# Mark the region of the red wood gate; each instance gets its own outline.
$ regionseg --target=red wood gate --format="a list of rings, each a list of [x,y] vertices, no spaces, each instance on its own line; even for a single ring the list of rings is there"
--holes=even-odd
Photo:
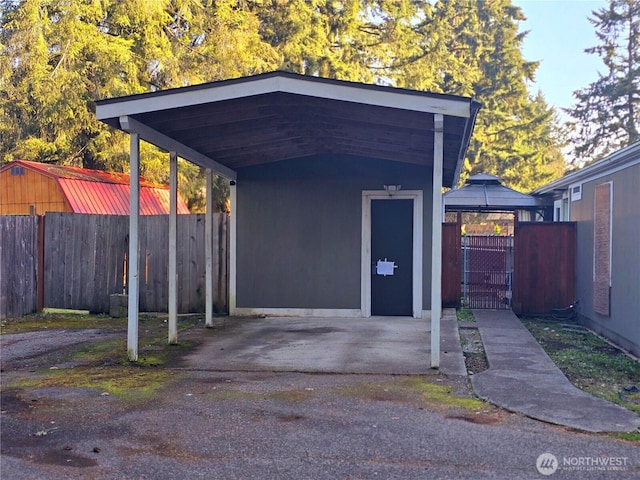
[[[461,278],[462,267],[461,244],[461,238],[460,224],[456,223],[444,223],[442,230],[442,303],[443,307],[460,307],[461,297]]]
[[[535,222],[520,223],[516,225],[514,237],[487,236],[461,236],[459,225],[454,223],[443,224],[443,247],[442,294],[444,307],[459,307],[464,297],[464,305],[473,308],[505,309],[512,308],[517,314],[549,314],[553,308],[567,306],[575,301],[575,262],[576,224],[572,222],[555,222],[551,223]]]
[[[549,314],[553,308],[568,306],[575,301],[575,283],[576,261],[575,257],[576,239],[576,222],[555,222],[551,223],[533,222],[517,223],[515,230],[513,311],[519,314]]]

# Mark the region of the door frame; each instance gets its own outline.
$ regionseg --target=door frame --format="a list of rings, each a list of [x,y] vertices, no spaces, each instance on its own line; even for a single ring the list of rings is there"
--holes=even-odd
[[[371,200],[392,200],[409,199],[413,200],[413,251],[412,306],[413,318],[422,318],[423,254],[423,191],[416,190],[399,191],[390,195],[386,190],[364,190],[362,194],[362,233],[361,256],[361,311],[363,317],[371,317],[371,274],[372,270],[371,245]]]

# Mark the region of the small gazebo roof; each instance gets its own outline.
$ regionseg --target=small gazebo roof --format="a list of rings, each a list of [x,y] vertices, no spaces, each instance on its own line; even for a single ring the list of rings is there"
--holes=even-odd
[[[536,197],[519,192],[503,185],[500,178],[486,173],[481,173],[468,178],[464,187],[451,190],[444,194],[444,201],[445,211],[501,211],[534,210],[541,208],[542,204]]]

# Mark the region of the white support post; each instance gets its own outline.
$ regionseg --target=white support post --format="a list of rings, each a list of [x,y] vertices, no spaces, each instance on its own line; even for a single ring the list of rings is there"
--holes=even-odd
[[[177,153],[172,151],[170,154],[170,175],[169,179],[170,193],[169,224],[169,241],[168,290],[168,344],[177,344],[178,340],[177,335],[177,186],[178,180]]]
[[[128,328],[127,345],[128,359],[131,361],[137,361],[138,357],[138,325],[139,303],[139,210],[140,189],[139,146],[139,135],[136,133],[130,133],[130,211],[129,234],[129,249],[128,266],[129,270],[128,281]]]
[[[236,315],[237,301],[237,266],[236,264],[237,248],[237,189],[236,182],[232,181],[230,185],[230,202],[231,212],[229,222],[229,238],[230,236],[229,246],[229,315]]]
[[[433,197],[432,208],[432,241],[431,262],[432,266],[431,285],[431,368],[440,368],[440,325],[442,305],[441,285],[442,265],[442,194],[444,127],[444,119],[442,114],[434,114],[434,158],[432,190]]]
[[[213,326],[213,317],[212,313],[213,305],[213,260],[212,256],[213,248],[213,239],[212,235],[213,231],[213,173],[211,169],[206,169],[205,179],[206,187],[206,200],[205,223],[205,268],[206,272],[205,285],[205,300],[206,304],[205,309],[205,324],[208,328]]]

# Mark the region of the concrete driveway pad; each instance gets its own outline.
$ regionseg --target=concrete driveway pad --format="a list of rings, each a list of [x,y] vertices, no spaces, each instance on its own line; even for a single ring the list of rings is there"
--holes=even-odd
[[[267,317],[263,318],[233,318],[219,319],[216,328],[206,331],[207,340],[186,361],[187,368],[202,370],[231,371],[288,371],[338,373],[399,374],[422,374],[430,372],[430,343],[429,320],[405,317],[335,318]]]

